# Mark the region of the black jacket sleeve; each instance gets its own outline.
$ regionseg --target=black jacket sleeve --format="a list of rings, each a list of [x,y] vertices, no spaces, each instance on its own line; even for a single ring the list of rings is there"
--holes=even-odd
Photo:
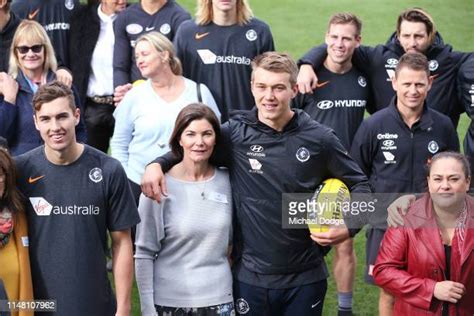
[[[325,44],[321,44],[323,45],[316,46],[311,49],[302,57],[298,60],[298,66],[300,66],[303,64],[309,64],[313,66],[313,68],[317,68],[321,65],[322,65],[327,56],[327,45]]]
[[[126,20],[124,14],[119,14],[114,22],[114,32],[115,38],[113,60],[113,82],[115,87],[129,83],[131,81],[131,77],[132,49],[130,45],[126,30]]]

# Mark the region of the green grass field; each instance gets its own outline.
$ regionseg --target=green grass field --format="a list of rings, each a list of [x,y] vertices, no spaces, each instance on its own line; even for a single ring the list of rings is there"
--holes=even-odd
[[[384,43],[394,30],[397,16],[404,9],[416,6],[424,8],[432,15],[445,42],[451,44],[455,50],[464,51],[474,51],[474,0],[457,0],[453,1],[437,0],[423,0],[417,1],[401,0],[397,1],[379,0],[366,0],[362,1],[340,0],[249,0],[256,16],[269,24],[272,30],[277,50],[289,52],[294,58],[298,58],[311,47],[323,42],[328,20],[333,13],[344,11],[356,13],[363,20],[363,28],[362,32],[363,44],[370,45]],[[355,239],[357,256],[359,261],[354,297],[355,313],[359,315],[377,315],[377,304],[378,296],[377,291],[374,287],[368,286],[363,282],[363,271],[365,259],[365,235],[361,232]],[[325,315],[335,315],[337,305],[334,282],[330,279],[325,305]],[[467,117],[463,116],[458,129],[461,141],[464,137],[469,121]],[[138,293],[134,287],[133,300],[133,315],[140,315]],[[179,3],[194,14],[195,0],[178,0]],[[329,265],[332,260],[332,253],[327,257]]]

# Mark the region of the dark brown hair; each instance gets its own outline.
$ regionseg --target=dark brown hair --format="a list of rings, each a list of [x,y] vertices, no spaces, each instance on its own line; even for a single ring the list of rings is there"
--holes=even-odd
[[[53,81],[40,86],[33,98],[32,105],[33,103],[33,113],[40,111],[43,104],[51,102],[59,98],[65,97],[68,100],[69,106],[73,112],[76,110],[76,107],[74,99],[73,92],[69,87],[62,83],[58,81]]]
[[[428,178],[430,175],[431,168],[434,162],[441,159],[446,159],[450,158],[455,160],[461,164],[466,179],[469,179],[471,175],[471,167],[469,161],[466,156],[460,153],[451,151],[443,151],[445,152],[440,152],[434,155],[426,165],[426,174]]]
[[[400,13],[400,14],[397,20],[397,36],[400,36],[401,29],[401,25],[403,21],[414,22],[419,22],[425,24],[428,37],[430,43],[433,43],[436,34],[436,30],[433,18],[424,10],[421,8],[416,7],[414,8],[408,9]]]
[[[192,103],[183,108],[179,113],[176,120],[175,124],[174,129],[170,138],[169,144],[171,149],[173,153],[177,158],[182,159],[183,157],[183,150],[180,144],[179,144],[181,136],[183,132],[189,125],[192,121],[204,119],[208,121],[212,126],[216,136],[216,144],[220,137],[220,123],[217,117],[213,111],[207,106],[201,103]]]
[[[20,192],[17,188],[16,183],[17,174],[16,173],[16,168],[13,160],[7,150],[3,148],[0,148],[0,172],[5,173],[6,178],[5,178],[3,195],[0,196],[0,206],[5,206],[14,213],[18,212],[23,210],[22,197]]]
[[[425,71],[428,77],[430,76],[429,64],[427,59],[425,55],[417,52],[412,52],[414,53],[406,53],[400,58],[396,68],[395,71],[396,77],[402,68],[407,68],[418,71]]]

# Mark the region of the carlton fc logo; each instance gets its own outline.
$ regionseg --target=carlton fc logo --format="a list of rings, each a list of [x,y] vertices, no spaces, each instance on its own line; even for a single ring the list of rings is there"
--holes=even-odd
[[[300,147],[297,151],[296,153],[296,157],[300,162],[304,162],[308,161],[310,157],[310,153],[309,150],[304,147]]]

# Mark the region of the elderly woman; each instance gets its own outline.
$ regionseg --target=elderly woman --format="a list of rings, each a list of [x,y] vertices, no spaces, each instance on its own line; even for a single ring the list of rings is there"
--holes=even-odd
[[[429,194],[412,204],[404,220],[405,227],[391,228],[385,234],[374,270],[374,279],[378,285],[395,295],[394,315],[474,315],[474,309],[474,236],[474,199],[466,194],[470,184],[470,168],[466,157],[458,153],[450,152],[441,152],[433,157],[428,167],[428,184]]]
[[[28,239],[26,217],[24,211],[20,194],[15,185],[16,177],[15,167],[13,161],[5,148],[0,147],[0,268],[0,280],[3,281],[9,301],[28,301],[33,299],[33,295],[29,256],[28,251]],[[17,312],[13,312],[12,315],[33,315],[32,311],[23,311]]]
[[[233,315],[232,278],[230,267],[227,257],[231,231],[232,206],[230,185],[227,171],[217,169],[208,163],[220,132],[219,121],[213,112],[207,107],[201,104],[190,104],[179,113],[170,141],[172,152],[182,161],[171,169],[166,175],[169,195],[159,204],[143,195],[140,199],[139,209],[141,221],[137,228],[135,263],[137,280],[143,315],[155,315],[155,311],[160,315],[176,315],[184,310],[186,315],[192,311],[194,315]]]
[[[12,153],[15,156],[26,152],[41,145],[43,142],[34,125],[32,107],[32,99],[39,86],[56,78],[55,74],[57,67],[57,63],[52,45],[43,27],[35,21],[25,20],[20,23],[15,33],[10,52],[9,75],[0,72],[0,135],[6,138]],[[84,124],[80,122],[76,129],[78,140],[82,142],[86,141],[86,134]],[[76,94],[76,105],[80,103]]]
[[[113,136],[111,142],[112,156],[121,162],[130,181],[132,190],[137,200],[141,192],[139,184],[146,165],[156,157],[169,151],[168,142],[177,116],[180,110],[190,103],[199,101],[209,106],[219,117],[220,113],[214,100],[209,90],[205,85],[194,82],[181,76],[182,71],[180,62],[176,57],[173,45],[166,37],[157,32],[150,32],[138,38],[135,48],[135,53],[137,65],[143,77],[147,78],[148,80],[130,90],[115,111],[114,115],[116,122]]]

